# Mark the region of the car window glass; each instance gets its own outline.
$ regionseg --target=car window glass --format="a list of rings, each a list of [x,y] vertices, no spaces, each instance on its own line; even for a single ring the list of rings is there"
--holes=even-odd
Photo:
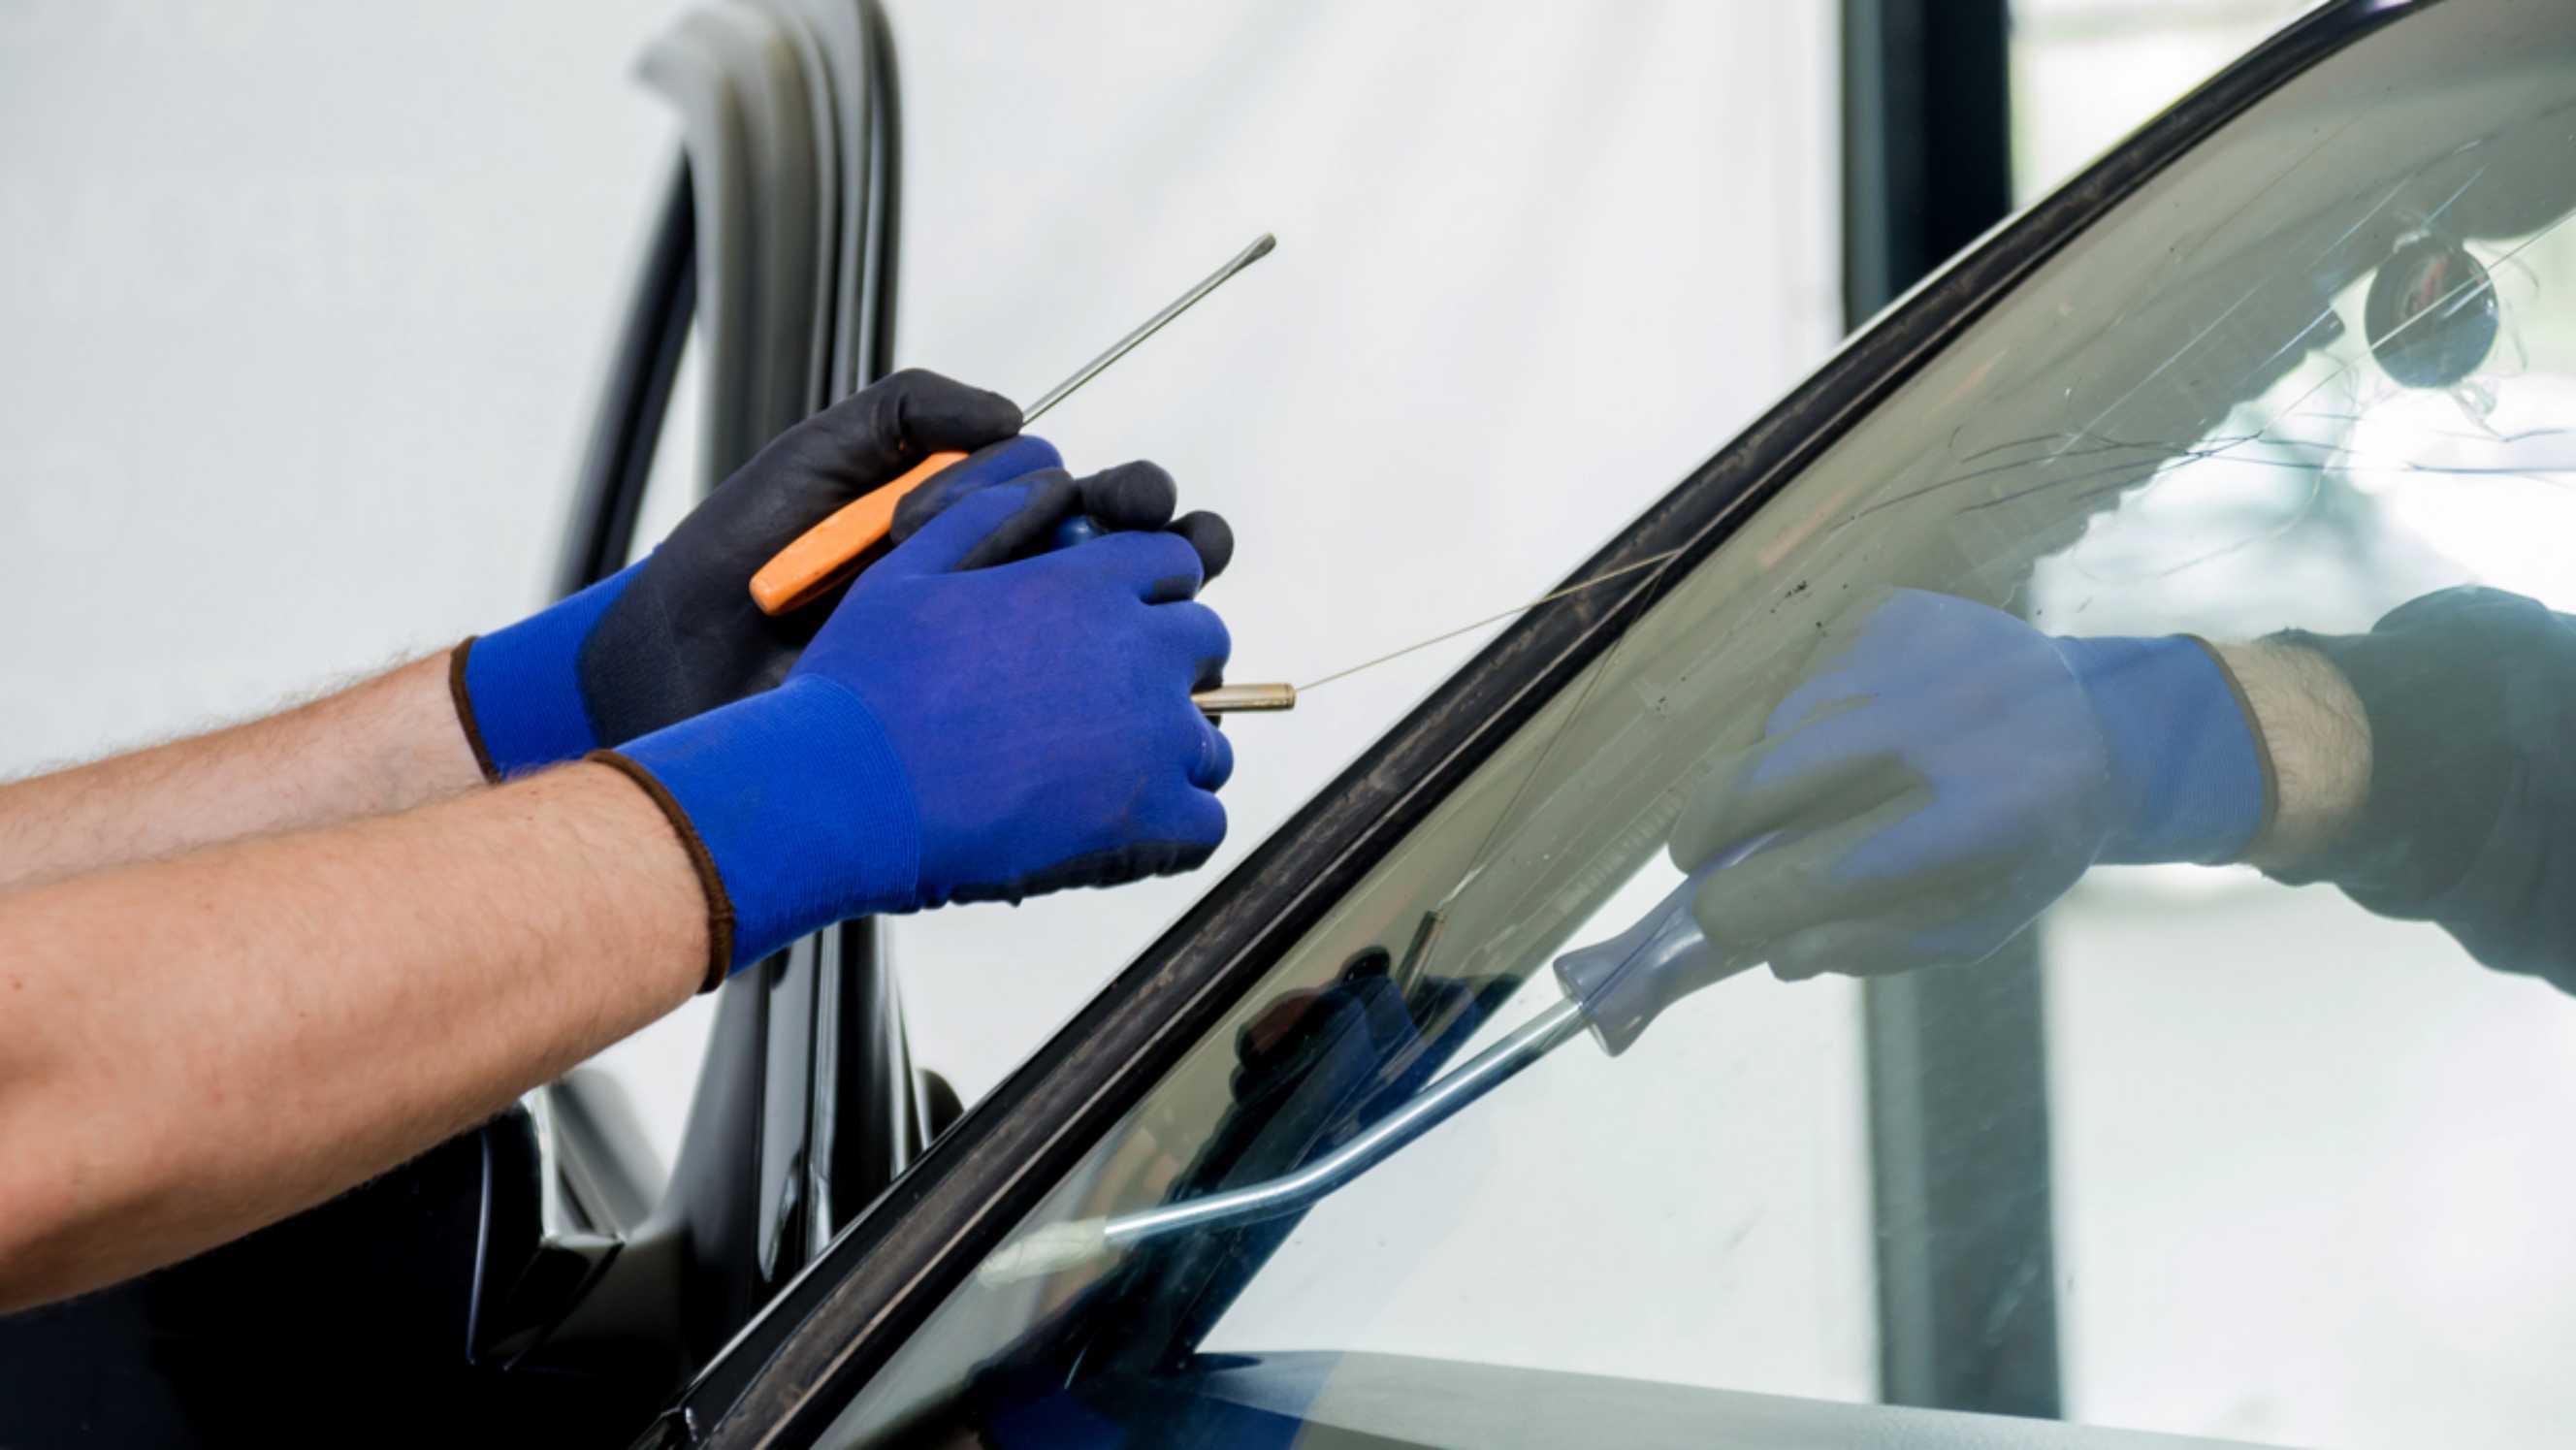
[[[1991,1339],[1994,1316],[1908,1324],[1891,1263],[1962,1264],[1951,1231],[2036,1198],[2055,1243],[1975,1296],[1996,1317],[2047,1304],[2056,1412],[2077,1423],[2279,1443],[2544,1445],[2562,1437],[2576,1270],[2561,1230],[2576,1184],[2560,1144],[2575,1094],[2576,1003],[2429,925],[2385,920],[2330,886],[2296,887],[2243,866],[2097,865],[2022,937],[2044,974],[2045,1059],[2030,1064],[2047,1137],[2032,1176],[1977,1182],[1968,1220],[1913,1212],[1861,1110],[1867,1092],[1929,1099],[1959,1086],[1861,1039],[1855,984],[1747,972],[1677,1004],[1617,1058],[1579,1038],[1305,1212],[1112,1244],[1097,1221],[1249,1185],[1326,1154],[1399,1108],[1413,1088],[1563,1001],[1552,961],[1622,931],[1681,877],[1664,853],[1688,810],[1777,739],[1894,692],[1883,683],[1773,724],[1796,689],[1853,664],[1869,626],[1909,598],[1994,640],[2351,635],[2443,589],[2507,590],[2536,611],[2576,609],[2567,425],[2576,396],[2572,37],[2529,13],[2462,0],[2366,37],[2254,106],[2055,255],[1804,470],[1491,757],[1311,930],[897,1354],[824,1443],[872,1443],[891,1424],[970,1427],[990,1444],[1044,1443],[1043,1427],[1106,1424],[1141,1433],[1249,1413],[1394,1436],[1407,1384],[1426,1396],[1474,1366],[1530,1372],[1457,1411],[1539,1422],[1572,1393],[1610,1416],[1683,1386],[1692,1426],[1768,1424],[1771,1444],[1922,1423],[1875,1406],[1902,1345]],[[2019,890],[1976,857],[1902,905],[1944,922]],[[1778,916],[1850,885],[1822,867],[1744,909]],[[1976,680],[1998,651],[1922,657]],[[2037,685],[1997,695],[1996,720],[2039,709]],[[1964,1112],[2021,1122],[2032,1104],[1995,1098]],[[2144,706],[2183,692],[2152,676]]]

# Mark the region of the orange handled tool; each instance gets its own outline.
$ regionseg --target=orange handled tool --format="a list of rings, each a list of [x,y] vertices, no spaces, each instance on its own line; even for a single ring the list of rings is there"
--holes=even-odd
[[[896,507],[904,497],[942,471],[967,457],[962,451],[942,451],[931,454],[902,475],[834,512],[776,554],[754,576],[749,589],[762,612],[775,617],[801,607],[857,572],[865,552],[888,534]]]
[[[776,616],[805,605],[857,572],[865,552],[887,535],[901,499],[967,455],[950,451],[933,454],[899,477],[836,511],[776,554],[752,578],[749,592],[765,614]],[[1274,249],[1275,237],[1265,233],[1238,255],[1028,407],[1022,415],[1026,426],[1242,269]]]

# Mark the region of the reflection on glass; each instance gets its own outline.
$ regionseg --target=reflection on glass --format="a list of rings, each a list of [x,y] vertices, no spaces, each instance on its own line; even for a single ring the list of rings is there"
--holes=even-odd
[[[2576,1341],[2576,1251],[2561,1243],[2576,1176],[2556,1146],[2576,1093],[2576,1004],[2515,972],[2576,986],[2576,621],[2567,471],[2576,461],[2576,232],[2576,33],[2516,7],[2459,0],[2361,40],[2238,118],[2053,258],[1816,461],[1455,792],[1184,1061],[852,1406],[833,1443],[1215,1443],[1307,1432],[1433,1443],[1824,1442],[1966,1434],[1958,1417],[1875,1404],[1890,1336],[1990,1334],[1987,1324],[1897,1324],[1873,1284],[1892,1243],[1941,1265],[1940,1227],[1874,1206],[1861,1088],[1948,1090],[1858,1040],[1854,977],[1963,972],[2038,925],[2048,972],[2053,1184],[1992,1183],[1994,1203],[2049,1190],[2061,1244],[2053,1277],[1996,1291],[2056,1295],[2070,1421],[2273,1442],[2548,1444],[2571,1406],[2558,1365]],[[1477,1093],[1416,1140],[1336,1160],[1463,1061],[1580,1018],[1595,1031]],[[1271,1192],[1321,1163],[1322,1192]]]

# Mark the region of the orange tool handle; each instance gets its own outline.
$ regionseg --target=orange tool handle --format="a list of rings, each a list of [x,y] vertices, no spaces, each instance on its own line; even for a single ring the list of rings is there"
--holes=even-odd
[[[847,504],[794,540],[757,571],[750,583],[750,593],[764,614],[778,616],[802,607],[855,574],[866,551],[888,535],[897,504],[911,492],[968,455],[961,451],[935,452],[896,479]]]

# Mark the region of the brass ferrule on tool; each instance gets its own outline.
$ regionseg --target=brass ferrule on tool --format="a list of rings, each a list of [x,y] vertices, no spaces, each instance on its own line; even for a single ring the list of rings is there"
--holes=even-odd
[[[1211,714],[1286,711],[1294,708],[1297,700],[1297,688],[1285,682],[1221,686],[1196,692],[1190,698],[1203,712]]]

